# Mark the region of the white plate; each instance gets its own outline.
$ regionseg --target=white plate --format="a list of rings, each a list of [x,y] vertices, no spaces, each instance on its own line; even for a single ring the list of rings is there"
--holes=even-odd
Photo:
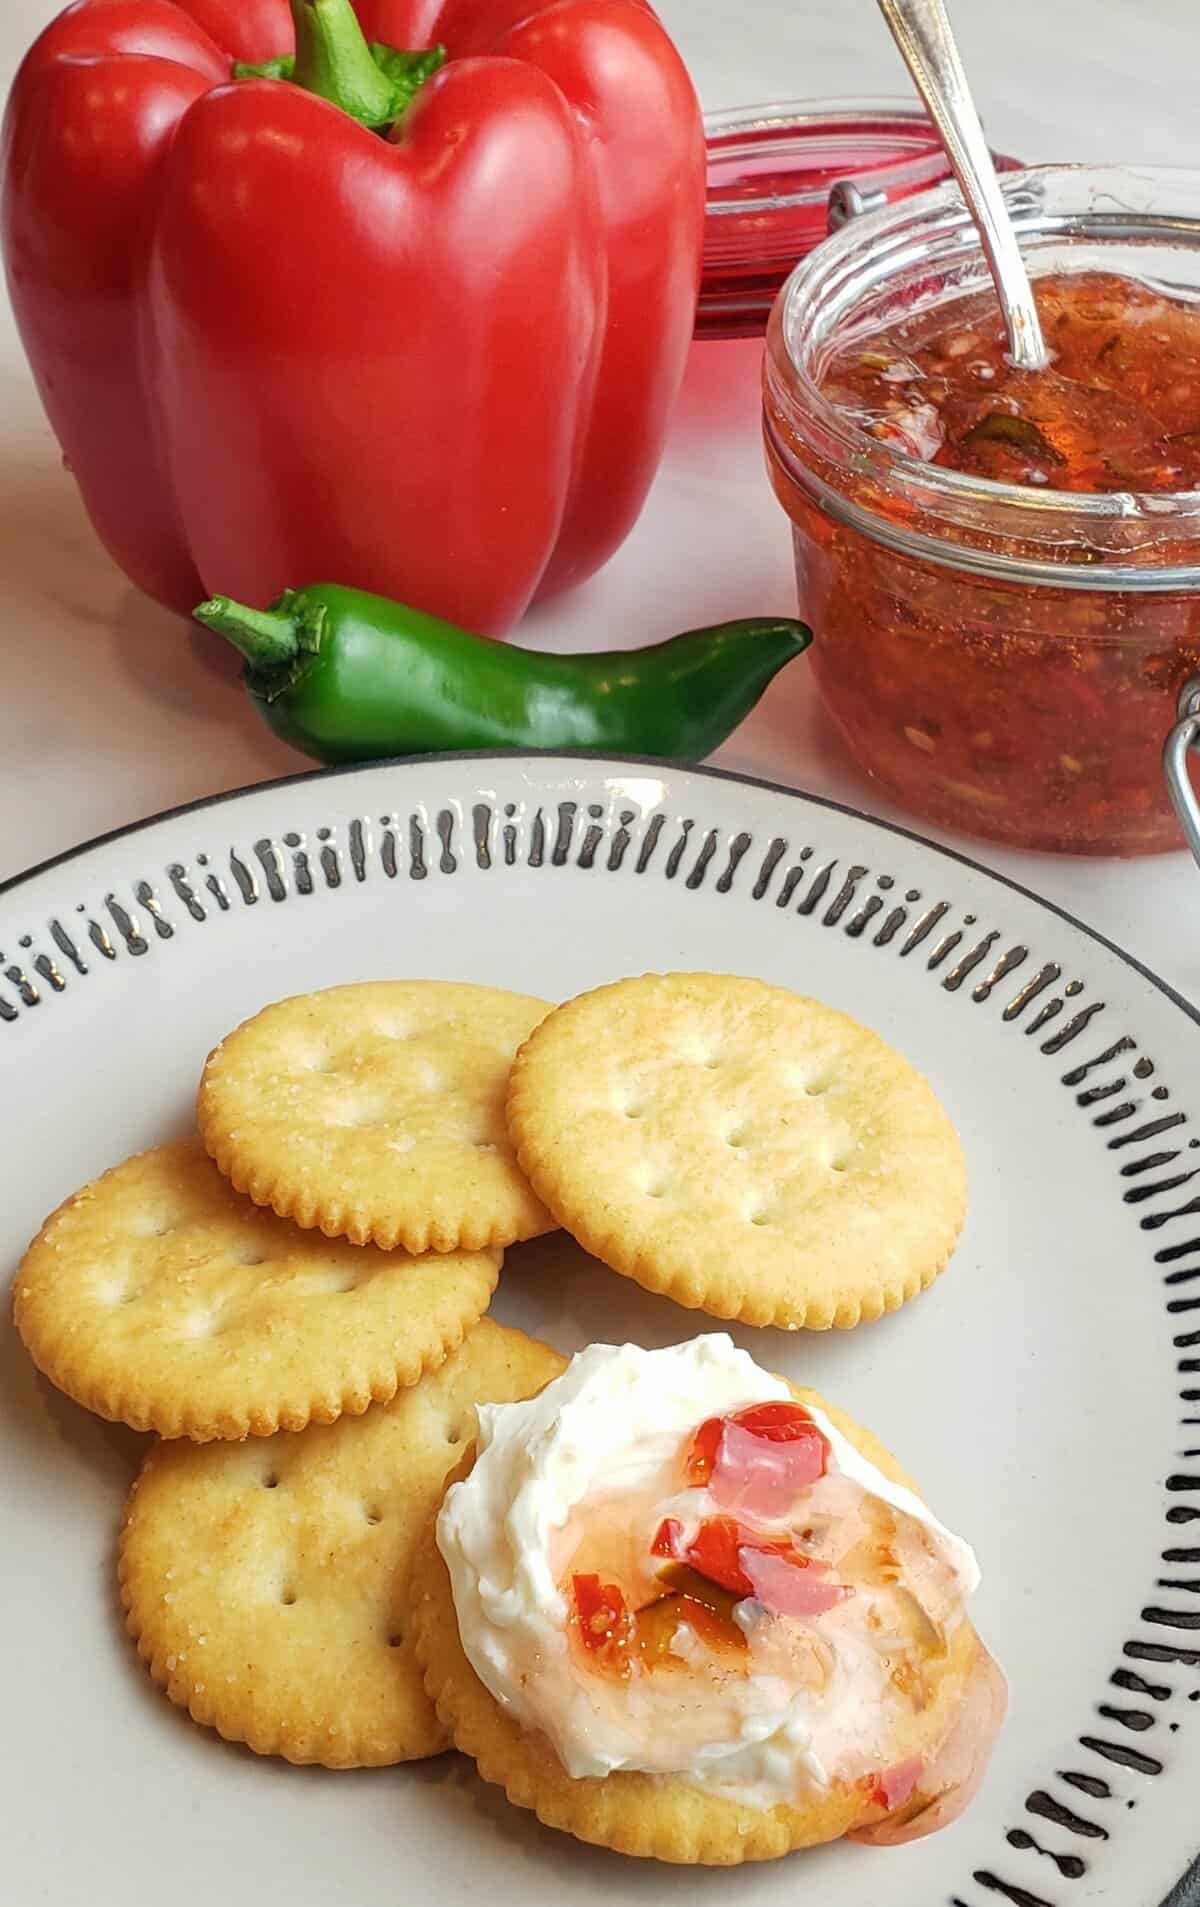
[[[1134,963],[1043,903],[966,862],[861,816],[759,784],[632,763],[469,758],[305,778],[210,802],[107,840],[29,876],[0,893],[0,1051],[3,1260],[12,1266],[45,1213],[72,1189],[134,1149],[185,1128],[202,1056],[223,1032],[272,998],[337,982],[408,974],[486,981],[558,998],[626,973],[687,967],[751,972],[820,996],[872,1024],[931,1077],[964,1135],[973,1185],[970,1219],[951,1268],[931,1293],[895,1316],[846,1334],[734,1333],[769,1366],[814,1383],[878,1430],[922,1481],[937,1512],[975,1543],[985,1571],[976,1620],[1011,1679],[1011,1713],[984,1790],[963,1824],[895,1852],[839,1846],[731,1876],[631,1863],[543,1831],[453,1755],[418,1768],[340,1775],[260,1761],[187,1724],[152,1687],[122,1636],[113,1587],[114,1526],[141,1440],[86,1416],[37,1379],[10,1330],[0,1334],[1,1637],[0,1896],[4,1907],[260,1907],[487,1898],[498,1907],[583,1907],[613,1900],[781,1907],[801,1890],[824,1907],[1157,1907],[1200,1843],[1200,1290],[1200,1156],[1187,1104],[1200,1068],[1199,1017]],[[621,1335],[657,1346],[692,1335],[705,1321],[604,1272],[560,1239],[512,1253],[496,1310],[568,1350]]]

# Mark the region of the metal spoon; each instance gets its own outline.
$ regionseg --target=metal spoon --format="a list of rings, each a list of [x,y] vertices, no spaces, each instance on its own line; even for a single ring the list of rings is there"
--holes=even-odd
[[[939,133],[965,201],[978,227],[1008,331],[1010,361],[1017,369],[1044,371],[1049,362],[1029,278],[994,168],[943,0],[879,0],[880,8]]]

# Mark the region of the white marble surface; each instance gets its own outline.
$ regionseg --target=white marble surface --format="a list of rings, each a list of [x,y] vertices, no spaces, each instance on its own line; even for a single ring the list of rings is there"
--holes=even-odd
[[[204,638],[135,594],[96,544],[43,421],[7,309],[0,313],[0,879],[103,831],[183,801],[295,771],[307,764],[261,729],[226,661]],[[790,610],[794,605],[787,528],[766,484],[759,451],[756,344],[697,348],[667,457],[641,523],[622,551],[594,582],[532,618],[524,639],[567,648],[643,641],[725,615]],[[955,20],[993,142],[1028,159],[1099,158],[1200,165],[1191,74],[1200,53],[1200,18],[1193,0],[956,1]],[[904,90],[904,77],[872,0],[742,0],[658,0],[692,65],[706,108],[773,98]],[[1016,855],[954,843],[1066,907],[1127,947],[1192,998],[1200,1001],[1200,874],[1183,855],[1123,864]],[[802,665],[783,676],[718,762],[877,810],[879,805],[826,740]],[[6,85],[25,45],[57,9],[55,0],[5,0],[0,13],[0,80]]]

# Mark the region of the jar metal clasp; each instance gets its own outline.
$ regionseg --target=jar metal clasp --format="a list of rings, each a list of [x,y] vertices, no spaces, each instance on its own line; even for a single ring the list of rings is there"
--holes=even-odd
[[[1177,723],[1168,736],[1164,751],[1164,768],[1170,797],[1188,844],[1200,864],[1200,804],[1189,775],[1188,759],[1193,750],[1200,753],[1200,675],[1186,681],[1179,694]]]
[[[886,191],[880,188],[863,189],[852,177],[836,181],[829,191],[827,205],[827,224],[830,232],[837,230],[854,219],[888,204]]]

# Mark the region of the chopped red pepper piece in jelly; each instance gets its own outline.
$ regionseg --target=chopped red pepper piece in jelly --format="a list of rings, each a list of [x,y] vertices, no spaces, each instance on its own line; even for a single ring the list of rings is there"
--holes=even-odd
[[[576,1574],[571,1578],[577,1625],[584,1645],[589,1651],[613,1656],[628,1649],[633,1633],[633,1622],[623,1594],[617,1585],[603,1582],[597,1574]]]
[[[687,1563],[701,1575],[738,1596],[745,1597],[754,1593],[739,1560],[739,1549],[751,1533],[743,1530],[731,1517],[705,1519],[690,1544],[684,1541],[682,1524],[672,1517],[663,1521],[654,1539],[653,1552],[656,1556],[668,1556]]]
[[[684,1543],[682,1525],[673,1517],[663,1520],[652,1544],[655,1556],[672,1556],[742,1600],[753,1596],[774,1612],[803,1618],[822,1614],[853,1593],[850,1587],[824,1582],[826,1564],[797,1552],[787,1537],[768,1537],[724,1516],[704,1519],[691,1543]]]
[[[742,1538],[746,1535],[732,1517],[705,1519],[685,1553],[685,1560],[702,1575],[742,1597],[749,1597],[753,1592],[752,1584],[741,1563]]]
[[[735,1414],[731,1420],[755,1436],[768,1441],[786,1442],[821,1434],[807,1411],[795,1402],[779,1401],[751,1406]]]
[[[699,1486],[707,1483],[716,1462],[725,1427],[726,1419],[715,1417],[705,1421],[695,1435],[686,1463],[686,1473],[688,1485]]]
[[[792,1552],[784,1553],[745,1545],[738,1554],[755,1598],[771,1611],[803,1620],[824,1614],[854,1594],[854,1587],[825,1581],[820,1567]]]
[[[872,1802],[890,1812],[901,1806],[911,1798],[923,1770],[923,1760],[919,1757],[914,1757],[893,1766],[881,1774],[865,1777],[861,1785],[866,1789]]]
[[[661,1524],[656,1534],[652,1547],[652,1553],[657,1557],[678,1558],[681,1554],[682,1524],[675,1518],[666,1518]]]
[[[686,1462],[687,1481],[694,1485],[707,1484],[722,1507],[768,1518],[786,1513],[799,1493],[826,1473],[829,1446],[822,1432],[802,1405],[781,1400],[752,1406],[726,1417],[707,1420],[695,1435]]]

